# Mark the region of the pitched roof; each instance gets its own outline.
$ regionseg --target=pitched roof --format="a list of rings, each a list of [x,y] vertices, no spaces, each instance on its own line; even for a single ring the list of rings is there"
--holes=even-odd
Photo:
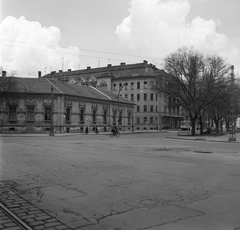
[[[117,102],[118,100],[117,95],[111,92],[105,90],[97,89],[91,87],[74,84],[43,78],[29,78],[7,77],[0,77],[0,92],[23,93],[47,94],[51,94],[51,86],[54,85],[54,94],[62,94],[71,96],[82,97],[91,99],[109,101],[113,101]],[[121,103],[132,104],[132,102],[122,97],[119,97],[119,102]]]
[[[145,61],[143,63],[129,64],[122,63],[121,65],[113,66],[109,65],[106,67],[90,68],[79,70],[70,71],[64,72],[54,72],[54,78],[64,78],[64,77],[68,78],[73,77],[78,80],[83,77],[87,80],[91,77],[93,76],[97,78],[106,77],[106,76],[110,76],[114,78],[131,77],[148,76],[154,76],[158,75],[160,70],[153,65],[149,64]],[[48,74],[44,76],[42,77],[44,78],[51,78],[53,74]]]

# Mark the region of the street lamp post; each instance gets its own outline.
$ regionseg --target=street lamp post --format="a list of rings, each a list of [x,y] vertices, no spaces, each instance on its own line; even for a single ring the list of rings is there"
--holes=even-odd
[[[51,89],[51,105],[50,120],[50,132],[49,136],[54,136],[54,132],[53,121],[53,91],[54,89],[52,84]]]
[[[231,69],[231,81],[230,90],[231,88],[230,93],[230,119],[231,129],[229,131],[229,137],[228,141],[236,141],[236,134],[235,127],[236,123],[235,119],[236,121],[235,114],[235,109],[234,92],[234,67],[232,64]]]

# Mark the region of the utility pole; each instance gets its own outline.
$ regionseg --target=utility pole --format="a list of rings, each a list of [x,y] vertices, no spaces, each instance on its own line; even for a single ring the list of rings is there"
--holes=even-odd
[[[134,101],[131,102],[133,102],[132,113],[132,132],[134,132]]]
[[[229,132],[229,137],[228,141],[236,141],[236,133],[235,128],[236,124],[235,109],[234,91],[234,67],[232,64],[231,69],[231,77],[230,94],[230,124],[231,126]]]
[[[50,120],[50,132],[49,136],[54,136],[54,132],[53,121],[53,91],[54,89],[52,84],[51,89],[51,105]]]
[[[118,125],[120,122],[120,117],[119,114],[120,116],[119,105],[119,99],[120,93],[123,88],[126,84],[127,83],[123,83],[123,84],[120,89],[119,89],[117,98],[118,100]]]

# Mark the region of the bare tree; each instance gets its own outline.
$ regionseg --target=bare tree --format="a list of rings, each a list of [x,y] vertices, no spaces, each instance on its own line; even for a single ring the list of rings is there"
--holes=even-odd
[[[152,88],[157,92],[176,98],[180,105],[188,112],[192,127],[192,135],[195,135],[195,127],[197,119],[201,119],[201,115],[206,107],[211,105],[211,103],[221,97],[221,92],[226,86],[226,81],[225,77],[229,70],[229,67],[221,57],[215,56],[206,57],[192,48],[186,47],[178,48],[177,52],[171,54],[165,58],[165,63],[164,68],[168,75],[159,75],[158,81]]]

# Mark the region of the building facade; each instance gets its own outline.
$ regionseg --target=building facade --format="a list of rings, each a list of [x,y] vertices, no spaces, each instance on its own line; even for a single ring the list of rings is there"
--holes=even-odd
[[[132,102],[120,97],[116,98],[116,94],[89,86],[89,87],[53,80],[41,78],[27,78],[5,77],[0,77],[0,112],[1,132],[7,132],[11,131],[18,132],[37,132],[42,133],[50,131],[51,125],[54,127],[54,131],[58,133],[67,132],[84,132],[86,127],[93,131],[97,126],[100,131],[109,131],[114,124],[116,124],[118,119],[119,128],[123,130],[133,130],[134,107]]]
[[[61,81],[66,81],[74,84],[89,85],[96,87],[96,88],[110,91],[131,101],[135,104],[135,109],[134,126],[136,130],[157,129],[161,128],[172,129],[179,128],[181,120],[183,119],[183,114],[181,108],[175,102],[176,99],[162,95],[156,94],[152,89],[151,85],[155,83],[158,77],[163,74],[168,75],[162,70],[158,69],[155,65],[149,64],[145,60],[143,63],[129,64],[122,63],[116,66],[108,65],[105,67],[93,68],[89,67],[83,70],[74,70],[76,71],[69,70],[65,72],[59,71],[43,76],[43,78],[54,79]]]

